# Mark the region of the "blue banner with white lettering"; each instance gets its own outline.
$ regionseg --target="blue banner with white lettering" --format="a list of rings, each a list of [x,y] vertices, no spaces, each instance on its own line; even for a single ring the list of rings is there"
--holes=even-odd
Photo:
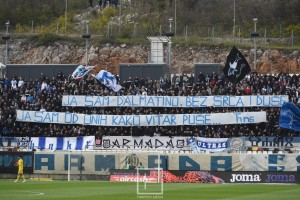
[[[227,148],[227,144],[228,138],[210,138],[196,137],[192,137],[188,139],[187,138],[187,143],[190,148],[190,150],[194,152],[195,153],[201,153],[205,151],[212,152],[219,152],[223,151]]]
[[[290,130],[300,131],[300,108],[294,104],[289,102],[285,102],[282,107],[281,109],[279,122],[279,126],[283,128],[292,129]]]

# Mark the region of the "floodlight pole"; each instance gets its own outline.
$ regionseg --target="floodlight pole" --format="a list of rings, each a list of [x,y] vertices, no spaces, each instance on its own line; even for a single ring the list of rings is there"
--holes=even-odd
[[[256,37],[254,37],[254,70],[256,70],[256,55],[257,51],[256,42]],[[256,32],[256,24],[257,18],[255,18],[253,19],[254,23],[254,32]]]
[[[119,9],[119,35],[121,31],[121,19],[122,5],[122,0],[120,0]]]
[[[86,38],[86,66],[88,66],[88,38]],[[87,35],[89,30],[88,29],[88,23],[89,23],[87,20],[86,25],[86,31]]]
[[[65,30],[64,31],[66,35],[67,25],[67,11],[68,7],[67,9],[68,5],[68,0],[65,0],[65,28],[64,26]]]
[[[171,70],[172,55],[171,48],[172,46],[171,37],[174,36],[174,33],[172,33],[172,27],[173,17],[170,17],[169,20],[169,33],[167,33],[168,41],[168,58],[169,70]]]
[[[172,24],[173,18],[171,16],[169,19],[169,31],[172,32]]]
[[[5,24],[6,28],[6,32],[2,37],[3,41],[4,39],[6,43],[6,52],[5,61],[5,65],[8,64],[8,59],[9,61],[8,56],[8,42],[10,38],[10,33],[9,35],[8,29],[10,24],[9,19]]]
[[[257,52],[256,41],[256,37],[260,36],[259,35],[259,32],[257,32],[256,24],[257,22],[257,18],[253,18],[254,26],[254,32],[251,33],[252,38],[253,36],[254,42],[254,69],[256,72],[257,65],[256,60]]]
[[[8,20],[5,25],[6,25],[6,34],[10,34],[8,32],[8,30],[10,24],[9,20]]]
[[[89,25],[88,27],[89,21],[85,20],[84,22],[83,20],[84,25],[84,29],[87,31],[81,36],[85,39],[86,39],[86,66],[88,66],[88,40],[90,39],[91,35],[90,33],[89,35]]]
[[[8,64],[8,38],[6,41],[6,59],[5,64]],[[8,31],[9,25],[10,24],[8,20],[6,23],[6,35],[9,35]]]
[[[174,14],[175,18],[174,21],[175,19],[174,24],[174,32],[176,35],[177,27],[177,5],[176,0],[175,0],[174,4],[175,2],[175,7],[174,5],[175,9],[175,13]]]

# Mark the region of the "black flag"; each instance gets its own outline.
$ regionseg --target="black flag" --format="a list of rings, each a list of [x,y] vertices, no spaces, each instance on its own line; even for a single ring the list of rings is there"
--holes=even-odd
[[[235,47],[233,47],[227,58],[226,64],[223,70],[224,74],[232,83],[236,83],[243,79],[251,70],[249,65],[247,61],[240,51]]]

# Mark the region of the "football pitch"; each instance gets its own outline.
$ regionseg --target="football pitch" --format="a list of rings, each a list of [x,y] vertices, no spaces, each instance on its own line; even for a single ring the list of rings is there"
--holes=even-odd
[[[157,183],[153,184],[149,183],[145,185],[142,183],[137,187],[137,183],[89,181],[73,181],[69,182],[65,181],[34,181],[28,180],[24,184],[20,181],[16,183],[10,179],[0,179],[0,200],[53,200],[113,200],[150,199],[185,200],[207,200],[217,199],[220,200],[261,200],[259,199],[269,200],[298,199],[300,195],[300,185],[296,184],[212,184],[197,184],[175,183],[163,183],[163,193],[159,194],[162,186]],[[137,189],[139,187],[139,192],[144,194],[137,194]]]

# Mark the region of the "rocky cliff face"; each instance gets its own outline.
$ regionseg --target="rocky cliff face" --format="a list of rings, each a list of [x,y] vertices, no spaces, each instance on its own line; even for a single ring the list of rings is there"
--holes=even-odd
[[[64,44],[56,43],[50,46],[35,47],[29,44],[26,44],[21,41],[16,41],[9,43],[9,63],[20,64],[86,64],[86,55],[85,47],[72,46]],[[125,44],[117,46],[109,44],[107,44],[99,48],[90,47],[88,51],[88,64],[97,66],[97,70],[102,69],[106,69],[113,73],[117,73],[119,63],[147,63],[149,54],[150,46],[128,46]],[[193,67],[195,63],[219,63],[224,66],[230,48],[222,47],[202,47],[192,48],[182,47],[177,45],[172,47],[172,64],[171,73],[193,73]],[[277,73],[281,71],[289,73],[300,73],[300,52],[296,50],[290,51],[284,51],[268,49],[257,49],[257,71],[263,73]],[[240,48],[240,50],[246,58],[253,69],[253,49],[244,49]],[[2,54],[0,54],[0,62],[4,63],[5,57],[5,45],[1,45]]]

